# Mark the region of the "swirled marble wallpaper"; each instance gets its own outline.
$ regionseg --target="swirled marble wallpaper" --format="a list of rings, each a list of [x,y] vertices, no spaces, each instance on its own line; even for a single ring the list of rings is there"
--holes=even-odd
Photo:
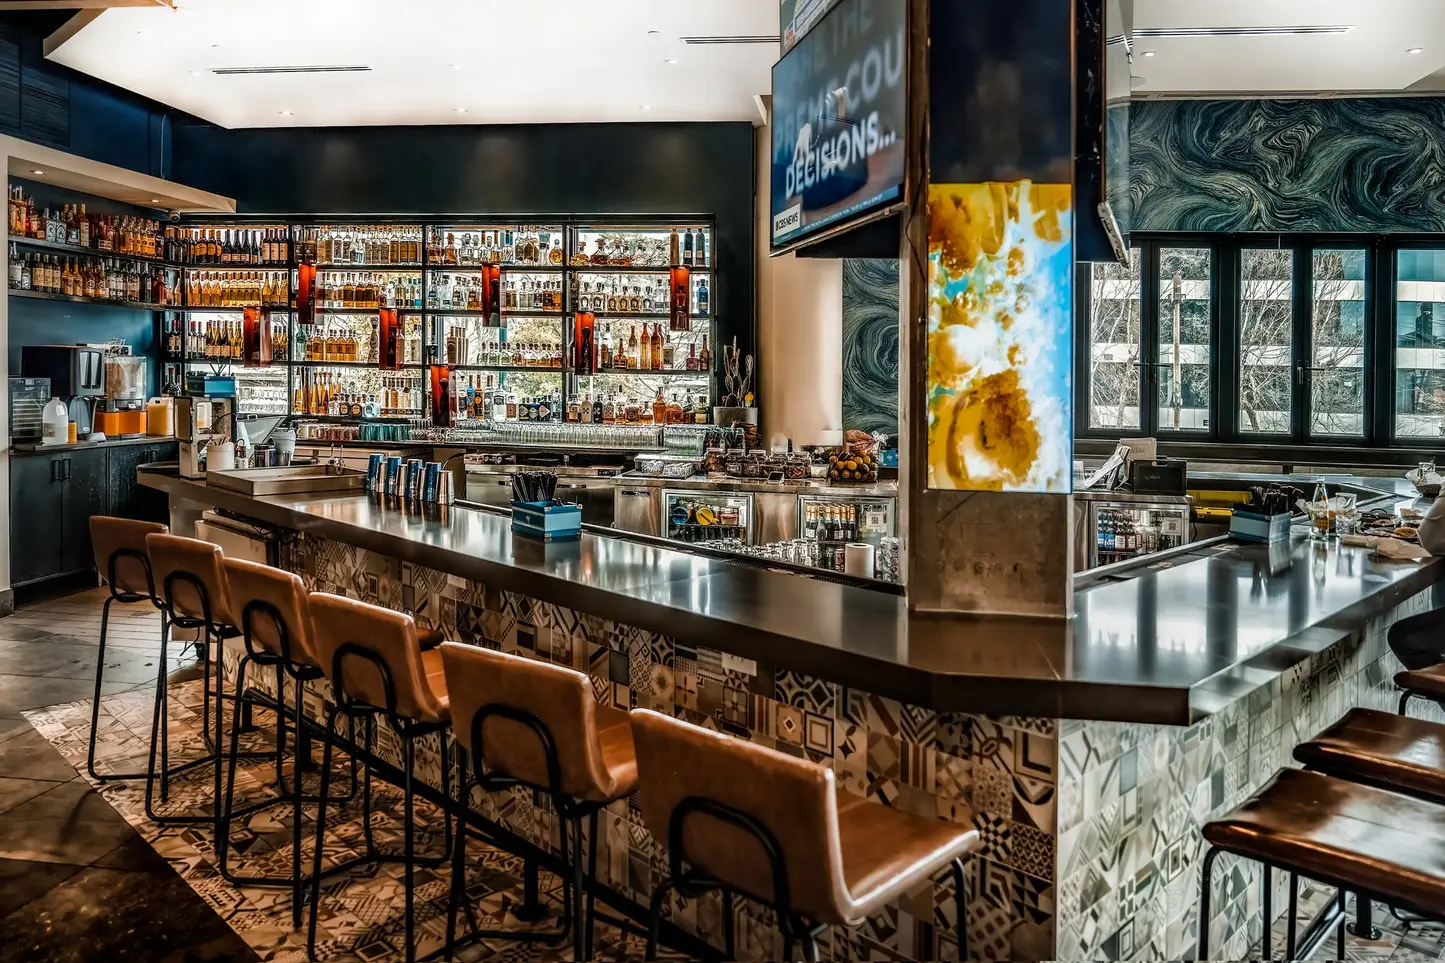
[[[855,429],[888,435],[890,447],[897,447],[899,384],[899,263],[896,259],[847,259],[843,261],[842,402],[842,422],[845,430]]]
[[[1133,229],[1147,231],[1445,232],[1445,98],[1389,98],[1376,99],[1135,102],[1130,106],[1129,129]]]

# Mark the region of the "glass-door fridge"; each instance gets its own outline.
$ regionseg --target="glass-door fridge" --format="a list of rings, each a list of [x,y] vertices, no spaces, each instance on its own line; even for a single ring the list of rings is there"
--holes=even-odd
[[[1076,568],[1088,569],[1141,557],[1185,545],[1192,540],[1191,529],[1192,499],[1188,496],[1146,495],[1083,492],[1074,494],[1076,510]]]
[[[752,546],[754,537],[754,496],[750,493],[664,489],[662,493],[661,530],[666,538],[692,543],[700,542],[727,541]]]
[[[891,496],[799,495],[798,534],[807,547],[811,563],[818,567],[839,571],[844,571],[845,546],[850,543],[869,543],[882,553],[891,549],[895,535],[895,516],[896,498]]]

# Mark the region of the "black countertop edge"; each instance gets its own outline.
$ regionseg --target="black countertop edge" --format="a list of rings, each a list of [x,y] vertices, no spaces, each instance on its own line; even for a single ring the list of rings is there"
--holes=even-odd
[[[78,442],[73,444],[45,445],[24,442],[11,444],[10,453],[14,456],[46,455],[59,452],[69,452],[97,448],[120,447],[134,445],[175,443],[178,439],[173,436],[140,436],[142,437],[108,439],[101,442]]]
[[[1226,612],[1225,640],[1241,634],[1237,649],[1151,671],[1170,654],[1142,637],[1118,664],[1105,661],[1112,653],[1091,640],[1093,632],[1131,626],[1140,615],[1112,615],[1097,626],[1087,620],[1006,621],[909,614],[903,598],[700,558],[681,551],[654,549],[591,533],[569,547],[514,540],[509,556],[474,554],[488,547],[435,544],[455,531],[444,518],[377,505],[365,495],[253,498],[143,467],[141,483],[193,501],[347,544],[580,612],[756,661],[762,667],[790,670],[935,711],[1185,726],[1259,690],[1318,652],[1363,631],[1364,624],[1445,577],[1445,560],[1430,559],[1408,570],[1366,562],[1364,550],[1329,548],[1331,559],[1357,566],[1346,582],[1360,597],[1339,607],[1290,618],[1276,638],[1247,640],[1245,604],[1210,597],[1208,613]],[[1231,584],[1264,564],[1263,547],[1239,546],[1232,556],[1203,559],[1127,582],[1084,589],[1075,598],[1136,591],[1149,579],[1160,596],[1218,579]],[[568,551],[587,556],[595,579],[608,551],[655,552],[645,559],[619,557],[618,566],[636,566],[636,577],[607,584],[583,584],[558,574]],[[1312,591],[1307,553],[1316,549],[1297,539],[1294,570],[1278,576],[1285,594],[1270,593],[1268,613],[1281,613],[1297,591]],[[379,531],[357,520],[392,526],[404,515],[407,525],[400,531]],[[1199,640],[1219,644],[1217,630],[1200,625]],[[508,524],[493,514],[455,506],[449,511],[490,516],[496,525]],[[497,546],[495,528],[470,531]]]

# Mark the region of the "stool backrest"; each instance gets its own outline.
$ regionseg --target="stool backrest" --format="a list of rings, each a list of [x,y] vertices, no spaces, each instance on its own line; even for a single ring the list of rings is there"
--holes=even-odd
[[[169,531],[165,524],[129,519],[95,515],[90,518],[89,523],[97,571],[101,577],[110,582],[114,592],[145,595],[160,591],[159,580],[152,587],[147,576],[147,563],[137,556],[148,558],[146,537],[151,534],[164,534]]]
[[[609,799],[616,796],[616,779],[604,763],[598,736],[595,696],[587,675],[570,668],[469,645],[446,642],[441,647],[455,737],[468,751],[475,751],[476,736],[480,735],[483,761],[488,769],[572,798]],[[524,722],[492,714],[481,721],[480,733],[475,728],[478,713],[487,706],[501,706],[535,718],[545,727],[555,748],[561,785],[553,786],[545,749],[536,731]]]
[[[834,773],[825,767],[641,708],[631,713],[643,818],[654,838],[669,841],[671,859],[685,859],[688,865],[756,897],[777,903],[775,863],[755,833],[702,810],[687,814],[675,833],[674,814],[697,799],[716,803],[762,827],[783,859],[788,889],[788,910],[815,918],[835,918],[850,903],[843,877]]]
[[[168,604],[172,614],[200,619],[209,616],[213,624],[236,625],[238,620],[232,608],[226,575],[222,565],[224,556],[219,546],[207,541],[168,534],[149,534],[146,541],[157,592]],[[187,576],[197,579],[204,588],[209,604],[209,614],[202,604],[200,595]],[[166,582],[172,574],[182,576],[172,581],[170,596],[166,598]]]
[[[244,633],[253,644],[273,655],[285,657],[296,663],[319,667],[310,636],[309,596],[302,579],[296,574],[246,560],[227,558],[224,563],[230,594]],[[286,638],[283,647],[282,632]]]
[[[441,722],[444,709],[426,682],[414,619],[408,614],[326,593],[312,593],[309,597],[312,642],[320,665],[339,696],[381,710],[394,712],[399,719],[430,723]],[[363,649],[370,657],[357,654],[343,655],[338,679],[336,675],[336,655],[348,646]],[[394,705],[388,705],[387,681],[391,683]]]

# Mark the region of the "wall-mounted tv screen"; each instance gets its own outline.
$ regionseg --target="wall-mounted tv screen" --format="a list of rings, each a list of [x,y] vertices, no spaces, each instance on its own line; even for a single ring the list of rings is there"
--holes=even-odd
[[[773,68],[772,162],[771,167],[771,252],[778,255],[814,238],[839,231],[892,210],[903,198],[905,174],[906,76],[906,0],[840,0]]]

